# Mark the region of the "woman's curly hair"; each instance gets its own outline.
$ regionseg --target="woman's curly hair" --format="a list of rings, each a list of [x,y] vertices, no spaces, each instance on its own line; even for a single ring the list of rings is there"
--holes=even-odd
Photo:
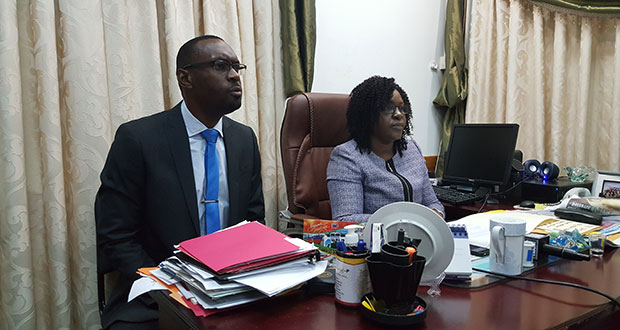
[[[405,91],[395,82],[394,78],[389,78],[378,76],[372,76],[361,83],[352,90],[347,110],[347,128],[352,137],[357,143],[360,152],[370,153],[370,139],[374,128],[379,119],[380,112],[391,105],[394,89],[399,92],[404,102],[406,108],[411,109],[410,101]],[[410,127],[411,111],[405,114],[406,122],[403,137],[399,140],[394,142],[394,150],[402,156],[402,152],[408,147],[404,135],[410,135]]]

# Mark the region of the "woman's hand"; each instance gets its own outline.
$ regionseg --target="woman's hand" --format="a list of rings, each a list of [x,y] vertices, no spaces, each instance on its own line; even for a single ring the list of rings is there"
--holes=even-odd
[[[443,219],[444,219],[444,215],[443,212],[440,211],[440,210],[433,208],[431,209],[436,213]]]

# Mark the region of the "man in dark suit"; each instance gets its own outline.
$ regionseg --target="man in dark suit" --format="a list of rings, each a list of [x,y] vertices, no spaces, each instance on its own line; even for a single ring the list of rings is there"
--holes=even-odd
[[[177,80],[183,96],[183,101],[171,109],[121,125],[118,129],[101,176],[101,184],[95,203],[98,249],[98,267],[100,273],[113,271],[117,277],[109,299],[102,313],[103,329],[133,329],[157,327],[158,313],[156,303],[146,294],[127,303],[127,296],[132,282],[138,278],[137,268],[156,266],[173,253],[173,246],[182,241],[207,233],[204,195],[206,190],[205,177],[210,177],[204,160],[207,142],[200,133],[208,128],[217,130],[216,152],[219,171],[219,181],[215,211],[219,216],[219,227],[224,228],[244,220],[256,220],[264,222],[264,205],[260,172],[260,158],[256,137],[252,129],[224,116],[240,108],[242,93],[240,75],[245,67],[238,59],[231,47],[217,36],[202,36],[189,41],[181,47],[177,56]]]

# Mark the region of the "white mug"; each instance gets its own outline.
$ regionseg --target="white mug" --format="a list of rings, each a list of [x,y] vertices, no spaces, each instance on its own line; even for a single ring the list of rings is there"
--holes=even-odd
[[[498,217],[490,219],[490,246],[489,269],[494,272],[509,275],[518,275],[522,273],[523,253],[524,238],[526,229],[525,220],[512,218]]]

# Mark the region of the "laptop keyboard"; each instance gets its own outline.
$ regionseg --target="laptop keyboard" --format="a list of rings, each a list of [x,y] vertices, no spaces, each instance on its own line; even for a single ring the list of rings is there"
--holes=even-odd
[[[435,193],[437,197],[440,201],[449,203],[455,205],[459,205],[472,204],[481,198],[474,193],[459,191],[459,190],[438,186],[432,186]]]

